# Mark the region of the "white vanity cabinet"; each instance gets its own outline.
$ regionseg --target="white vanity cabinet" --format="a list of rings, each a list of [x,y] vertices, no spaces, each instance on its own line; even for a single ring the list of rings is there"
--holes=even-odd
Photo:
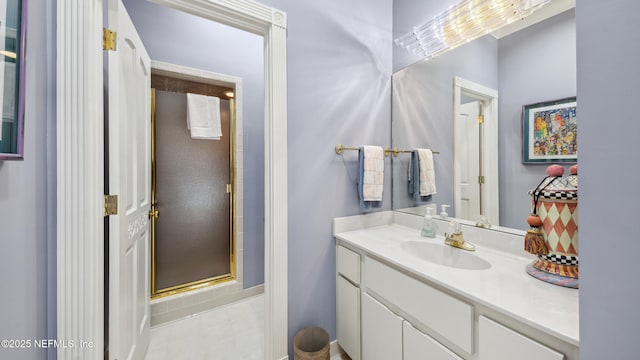
[[[527,336],[489,318],[485,310],[476,310],[476,306],[431,286],[427,283],[405,273],[395,267],[339,245],[336,247],[337,261],[337,341],[345,352],[354,360],[514,360],[568,360],[565,355]],[[518,323],[514,320],[508,320],[507,325]],[[571,359],[578,359],[575,354]]]
[[[342,246],[336,246],[336,299],[337,341],[345,352],[349,355],[352,360],[361,360],[360,320],[361,318],[360,307],[361,303],[360,298],[360,255]]]
[[[479,316],[479,360],[510,360],[514,359],[523,360],[565,360],[564,355],[541,344],[494,321],[484,316]]]
[[[420,242],[431,244],[430,249],[443,245],[444,238],[431,239],[419,236],[423,219],[401,213],[390,212],[334,219],[334,234],[336,239],[337,295],[337,340],[342,349],[354,360],[579,360],[578,305],[578,291],[543,283],[527,274],[525,269],[532,259],[528,254],[522,255],[522,234],[490,233],[488,238],[471,226],[465,229],[470,242],[474,242],[478,249],[473,255],[492,265],[478,270],[445,265],[411,252],[402,244]],[[450,251],[445,256],[456,256],[456,251]]]

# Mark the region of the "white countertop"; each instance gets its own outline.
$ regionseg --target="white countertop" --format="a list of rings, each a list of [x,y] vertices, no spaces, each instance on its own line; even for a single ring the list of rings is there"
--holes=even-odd
[[[434,239],[420,236],[420,231],[413,228],[391,223],[375,226],[334,233],[335,237],[346,244],[385,261],[406,272],[438,285],[471,302],[479,304],[506,315],[573,345],[579,346],[579,323],[578,290],[549,284],[534,278],[526,273],[525,266],[532,261],[525,253],[521,256],[475,243],[477,249],[473,254],[491,263],[491,268],[484,270],[465,270],[432,263],[418,258],[401,249],[399,244],[406,241],[422,241],[442,245],[445,239],[439,235]],[[466,239],[473,244],[472,239]]]

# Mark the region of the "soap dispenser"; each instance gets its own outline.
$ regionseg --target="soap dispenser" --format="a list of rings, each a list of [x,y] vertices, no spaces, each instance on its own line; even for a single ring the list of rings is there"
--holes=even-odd
[[[449,205],[441,205],[441,208],[442,210],[440,214],[441,219],[446,220],[448,217],[447,208],[451,206]]]
[[[433,219],[433,210],[435,210],[431,207],[427,207],[426,210],[426,214],[423,221],[423,225],[421,233],[422,236],[425,237],[435,238],[437,228],[434,220]]]

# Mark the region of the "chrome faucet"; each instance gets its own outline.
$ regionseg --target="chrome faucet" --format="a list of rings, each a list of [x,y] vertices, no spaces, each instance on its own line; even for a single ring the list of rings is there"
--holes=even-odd
[[[445,244],[458,248],[469,251],[475,251],[476,249],[474,245],[469,243],[464,240],[462,232],[459,223],[453,222],[452,221],[453,233],[445,233]]]

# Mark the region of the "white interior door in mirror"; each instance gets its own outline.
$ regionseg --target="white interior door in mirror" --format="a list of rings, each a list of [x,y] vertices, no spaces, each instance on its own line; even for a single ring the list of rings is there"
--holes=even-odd
[[[117,32],[116,51],[108,51],[108,68],[109,76],[108,93],[109,113],[108,124],[109,130],[108,153],[109,193],[118,195],[118,214],[109,218],[109,359],[144,359],[149,340],[150,310],[150,238],[149,216],[151,188],[150,171],[151,167],[150,144],[150,59],[121,0],[109,0],[108,25],[109,29]]]
[[[459,77],[455,77],[453,93],[454,116],[452,120],[454,131],[454,167],[453,180],[455,217],[466,220],[477,221],[480,214],[485,215],[491,224],[499,226],[499,193],[498,158],[498,91]],[[466,191],[465,198],[477,198],[479,213],[470,210],[472,200],[468,200],[469,217],[463,214],[463,191]],[[470,186],[466,188],[459,186],[464,182],[479,184],[478,176],[482,176],[482,191],[478,190],[477,196]],[[477,111],[472,111],[463,108],[469,101],[480,105]],[[467,114],[468,121],[459,121],[459,114]],[[476,129],[471,129],[472,123],[480,124],[479,113],[481,117],[481,125]],[[467,170],[467,179],[463,181],[463,174]],[[469,171],[469,165],[474,167]],[[476,165],[478,170],[476,175]]]
[[[461,105],[456,118],[457,123],[455,127],[458,132],[456,139],[456,146],[459,150],[461,154],[460,159],[460,181],[456,185],[460,190],[460,196],[461,204],[460,209],[456,209],[456,217],[467,219],[478,219],[481,210],[480,207],[481,185],[479,181],[480,171],[480,164],[478,160],[481,151],[479,137],[480,133],[478,120],[480,101],[473,101]]]

